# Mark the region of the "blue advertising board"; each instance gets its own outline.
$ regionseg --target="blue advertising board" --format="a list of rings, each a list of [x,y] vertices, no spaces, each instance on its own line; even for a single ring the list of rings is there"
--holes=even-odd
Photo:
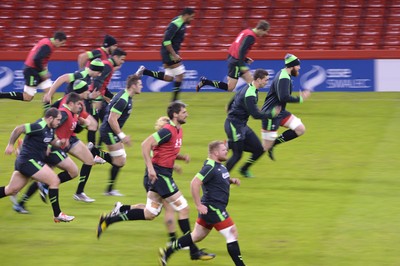
[[[374,91],[375,87],[374,75],[375,71],[374,66],[374,60],[302,60],[301,65],[300,76],[293,78],[294,90],[305,89],[316,91]],[[196,84],[201,76],[205,76],[209,79],[216,80],[227,80],[227,64],[225,60],[205,61],[188,60],[184,62],[186,70],[185,74],[185,78],[182,84],[182,91],[195,91]],[[23,69],[23,61],[0,61],[0,91],[6,92],[13,91],[22,91],[24,84],[22,69]],[[121,69],[115,72],[109,85],[110,91],[117,91],[125,87],[125,81],[128,75],[134,73],[139,66],[143,65],[148,69],[158,71],[163,70],[161,61],[127,61]],[[66,73],[71,73],[77,70],[77,63],[73,61],[50,61],[49,66],[53,81],[58,77]],[[283,60],[257,60],[250,66],[252,70],[259,68],[265,68],[270,74],[270,80],[267,85],[267,89],[275,75],[280,69],[284,67]],[[146,76],[142,79],[144,87],[143,91],[148,92],[171,91],[173,84]],[[223,91],[206,85],[202,90],[206,91],[221,92]],[[237,89],[244,86],[245,82],[240,78]],[[61,93],[64,90],[60,88]]]

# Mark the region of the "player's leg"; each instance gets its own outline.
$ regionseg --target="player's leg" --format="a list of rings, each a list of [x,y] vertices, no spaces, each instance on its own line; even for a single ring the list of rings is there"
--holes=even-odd
[[[231,150],[232,148],[232,156],[227,160],[226,165],[227,170],[230,171],[237,163],[241,158],[243,154],[244,148],[244,141],[245,135],[241,133],[242,129],[242,128],[237,126],[231,122],[227,119],[226,118],[224,126],[225,130],[228,140],[228,145]]]
[[[0,198],[2,198],[8,196],[13,195],[17,193],[28,183],[29,179],[29,178],[26,177],[18,171],[14,171],[12,175],[8,185],[1,187],[0,188]]]
[[[234,62],[228,61],[228,78],[227,83],[220,81],[214,80],[210,80],[204,77],[201,77],[199,82],[196,87],[196,89],[197,93],[202,87],[207,85],[210,86],[215,87],[215,88],[227,91],[233,91],[237,84],[239,76],[240,76],[240,71],[239,67],[236,62]]]
[[[215,228],[226,238],[228,252],[236,266],[243,266],[245,265],[243,261],[241,253],[238,242],[238,235],[236,226],[230,217],[227,218],[227,219],[217,224],[215,224]]]
[[[263,155],[264,151],[263,147],[259,139],[252,129],[248,127],[246,127],[246,136],[244,142],[244,151],[252,153],[251,154],[251,155],[244,165],[240,168],[240,173],[245,177],[253,177],[253,176],[249,170],[250,167]]]

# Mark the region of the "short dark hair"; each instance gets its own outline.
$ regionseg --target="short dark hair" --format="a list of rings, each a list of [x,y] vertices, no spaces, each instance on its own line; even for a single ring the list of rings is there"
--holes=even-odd
[[[67,39],[67,37],[65,33],[61,31],[57,31],[56,33],[55,31],[53,38],[60,41],[63,41]]]
[[[173,119],[173,115],[174,113],[178,114],[181,110],[181,109],[186,107],[186,104],[185,104],[181,101],[178,100],[170,103],[167,109],[167,114],[170,119]]]
[[[113,51],[112,56],[126,56],[127,54],[124,50],[120,48],[117,48]]]
[[[56,118],[60,113],[60,112],[57,108],[53,107],[49,108],[45,113],[45,118],[47,118],[51,117]]]
[[[134,74],[130,75],[127,78],[126,83],[126,87],[128,88],[132,86],[134,84],[136,85],[140,79],[140,77],[138,75]]]
[[[185,8],[184,8],[181,14],[182,15],[187,15],[185,14],[191,15],[195,13],[195,10],[192,8],[187,7]]]
[[[66,104],[69,104],[71,102],[75,103],[81,100],[80,95],[74,92],[72,92],[68,94],[66,100]]]
[[[260,20],[257,25],[256,28],[257,29],[263,30],[265,31],[270,29],[270,27],[269,23],[265,20]]]
[[[261,79],[262,79],[267,76],[269,75],[268,71],[264,69],[258,69],[254,72],[253,77],[253,79],[256,80],[260,78]]]

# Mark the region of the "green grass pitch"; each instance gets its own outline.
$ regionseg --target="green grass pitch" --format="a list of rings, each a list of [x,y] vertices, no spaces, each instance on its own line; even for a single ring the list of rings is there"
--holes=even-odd
[[[302,119],[307,129],[305,135],[291,142],[278,146],[275,150],[277,161],[273,163],[265,154],[252,168],[255,178],[249,179],[241,178],[241,187],[232,187],[228,210],[239,230],[239,242],[244,260],[247,265],[258,266],[385,266],[400,265],[400,217],[399,198],[400,178],[399,171],[400,93],[364,93],[315,93],[303,104],[289,104],[287,109]],[[160,116],[164,115],[171,93],[144,93],[134,97],[133,111],[123,131],[131,136],[134,146],[127,148],[127,163],[120,173],[116,187],[125,197],[103,197],[109,174],[110,165],[98,165],[94,167],[86,188],[86,193],[97,200],[91,204],[77,202],[71,199],[77,185],[77,180],[63,184],[60,189],[60,203],[63,211],[77,217],[72,223],[55,224],[52,220],[51,207],[42,203],[37,194],[26,205],[31,214],[23,215],[14,212],[9,198],[0,199],[0,265],[8,265],[157,265],[157,250],[167,242],[167,234],[163,222],[163,213],[155,221],[123,222],[112,225],[105,231],[100,240],[96,238],[95,231],[100,213],[110,211],[116,201],[127,203],[144,203],[146,198],[142,183],[144,165],[140,149],[141,142],[152,133],[155,120]],[[182,152],[191,155],[191,162],[187,164],[181,163],[184,173],[174,178],[190,204],[192,226],[195,222],[196,211],[191,198],[189,187],[190,181],[200,168],[207,155],[207,145],[211,140],[225,139],[223,125],[226,114],[225,106],[233,93],[182,93],[181,98],[188,106],[189,117],[185,126]],[[30,103],[5,100],[0,101],[0,146],[4,150],[11,132],[16,125],[34,121],[42,115],[40,94]],[[191,261],[188,252],[184,250],[174,254],[168,265],[203,265],[218,266],[233,265],[226,249],[225,239],[218,232],[214,231],[198,245],[218,254],[214,260],[206,262]],[[13,169],[15,155],[8,156],[3,153],[0,160],[1,185],[7,185]],[[259,135],[261,123],[250,118],[250,125]],[[259,106],[263,101],[266,91],[260,91]],[[78,136],[86,143],[86,132]],[[238,178],[237,167],[230,175]],[[248,159],[246,153],[241,161]]]

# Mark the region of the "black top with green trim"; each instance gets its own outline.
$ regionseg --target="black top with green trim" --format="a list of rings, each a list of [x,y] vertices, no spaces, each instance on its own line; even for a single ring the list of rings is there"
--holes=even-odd
[[[118,119],[118,123],[121,130],[123,126],[131,114],[132,108],[133,103],[132,98],[129,94],[127,90],[121,90],[112,98],[111,102],[107,105],[104,118],[102,123],[100,129],[103,132],[113,132],[108,122],[108,119],[111,112],[113,112],[119,114],[120,116]]]
[[[196,174],[196,177],[203,182],[202,188],[203,192],[203,195],[201,199],[202,204],[207,205],[205,206],[211,205],[215,207],[219,207],[224,208],[228,205],[230,189],[230,175],[228,171],[224,165],[213,160],[208,158],[205,162],[200,172]]]
[[[88,90],[88,86],[80,87],[74,89],[74,82],[77,80],[81,80],[85,81],[89,86],[91,83],[91,78],[89,75],[88,68],[84,68],[82,69],[81,69],[69,74],[69,83],[65,91],[65,94],[70,94],[68,93],[74,92],[80,94]]]
[[[29,123],[25,124],[25,135],[23,143],[22,148],[18,156],[18,160],[25,160],[34,159],[38,161],[44,161],[46,156],[47,148],[50,143],[54,138],[54,129],[48,127],[46,121],[42,118],[33,123]]]
[[[286,108],[286,104],[289,102],[294,103],[298,103],[302,102],[301,97],[295,97],[291,95],[293,88],[291,77],[287,72],[286,69],[281,69],[276,75],[272,83],[261,110],[263,111],[270,110],[274,107],[278,105],[282,107],[283,112]]]
[[[171,44],[173,48],[177,54],[180,49],[181,45],[184,40],[184,38],[186,30],[186,24],[183,19],[182,16],[179,16],[174,18],[168,26],[165,32],[163,42],[161,48],[161,52],[168,52],[165,46]]]
[[[260,111],[257,105],[258,99],[258,89],[254,86],[252,84],[248,84],[246,87],[236,92],[234,97],[229,104],[228,109],[228,120],[235,121],[246,125],[250,115],[255,119],[266,119],[272,117],[270,112],[266,112]]]

